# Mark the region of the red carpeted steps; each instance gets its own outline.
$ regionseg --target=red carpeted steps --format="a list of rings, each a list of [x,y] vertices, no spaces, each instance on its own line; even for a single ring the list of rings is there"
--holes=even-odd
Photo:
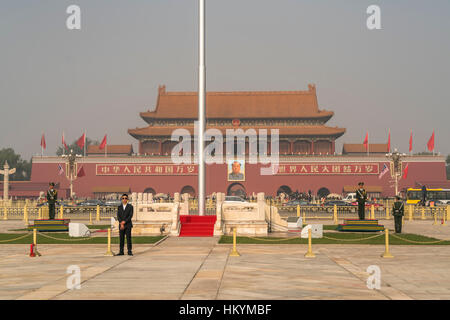
[[[181,228],[179,236],[182,237],[208,237],[213,236],[214,229],[214,225],[216,221],[216,216],[205,216],[185,215],[181,215],[180,218]]]

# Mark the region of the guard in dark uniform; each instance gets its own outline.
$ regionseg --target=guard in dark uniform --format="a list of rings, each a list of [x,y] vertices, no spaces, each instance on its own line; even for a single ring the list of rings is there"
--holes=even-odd
[[[404,214],[404,204],[401,200],[399,196],[396,196],[396,200],[393,205],[392,213],[394,217],[395,227],[395,233],[401,233],[402,225],[402,221]]]
[[[358,215],[360,220],[365,220],[365,203],[367,199],[367,194],[364,188],[363,189],[364,183],[362,182],[360,182],[358,183],[359,187],[356,191],[356,197],[358,204]]]
[[[48,191],[47,192],[47,199],[49,211],[49,219],[53,220],[55,217],[55,204],[57,200],[57,193],[56,189],[54,189],[55,184],[53,182],[49,184],[50,187]]]

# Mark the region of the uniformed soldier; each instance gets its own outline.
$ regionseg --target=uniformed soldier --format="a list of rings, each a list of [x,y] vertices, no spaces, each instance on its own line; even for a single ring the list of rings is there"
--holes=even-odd
[[[49,189],[47,192],[47,199],[49,211],[49,219],[52,219],[52,221],[55,217],[55,204],[57,200],[57,193],[56,189],[54,189],[55,184],[52,182],[53,183],[49,183]]]
[[[364,188],[363,189],[364,183],[362,182],[360,182],[358,183],[359,187],[356,191],[356,197],[358,204],[358,211],[359,219],[361,220],[365,220],[365,203],[367,199],[367,194]]]
[[[395,233],[401,233],[402,225],[402,219],[404,215],[404,204],[401,200],[399,196],[396,196],[396,200],[393,205],[392,213],[394,217],[395,227]]]

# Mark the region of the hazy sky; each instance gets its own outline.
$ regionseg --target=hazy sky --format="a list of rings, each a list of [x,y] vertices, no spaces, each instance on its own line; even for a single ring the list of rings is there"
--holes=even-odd
[[[391,127],[392,145],[407,153],[410,130],[414,132],[414,152],[424,151],[432,130],[436,129],[436,151],[446,154],[450,153],[450,66],[450,0],[410,0],[369,1],[359,0],[207,0],[207,90],[216,91],[249,90],[306,90],[308,83],[316,83],[320,108],[334,111],[335,115],[328,125],[348,128],[346,134],[338,139],[336,151],[341,152],[343,142],[362,143],[367,129],[371,142],[385,142]],[[132,144],[137,152],[137,141],[127,134],[127,129],[147,126],[138,113],[155,107],[158,84],[165,84],[168,91],[197,91],[197,0],[1,0],[0,5],[0,107],[0,148],[12,147],[26,159],[40,151],[40,136],[45,131],[47,146],[46,155],[54,154],[60,143],[63,129],[68,142],[73,142],[86,128],[88,137],[100,140],[106,132],[110,144]],[[81,6],[81,30],[67,30],[66,25],[66,8],[72,4]],[[367,7],[374,3],[381,7],[382,30],[367,30]]]

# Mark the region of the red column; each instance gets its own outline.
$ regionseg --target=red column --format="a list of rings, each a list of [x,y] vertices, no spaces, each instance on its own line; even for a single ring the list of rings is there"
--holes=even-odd
[[[332,151],[331,149],[332,152],[330,153],[334,154],[335,152],[335,140],[332,140]]]
[[[159,154],[162,155],[162,142],[160,139],[159,144]]]
[[[290,152],[292,155],[293,151],[293,141],[290,141]]]
[[[314,154],[314,140],[311,140],[311,154]]]

